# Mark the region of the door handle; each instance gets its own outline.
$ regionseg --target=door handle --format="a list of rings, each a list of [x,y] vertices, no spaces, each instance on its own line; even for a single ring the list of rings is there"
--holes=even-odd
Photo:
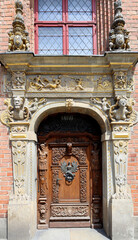
[[[56,181],[56,185],[60,185],[59,182],[59,181],[63,179],[57,178]]]

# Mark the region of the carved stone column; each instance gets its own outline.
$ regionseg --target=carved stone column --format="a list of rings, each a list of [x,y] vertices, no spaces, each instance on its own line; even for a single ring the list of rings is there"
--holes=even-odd
[[[115,192],[112,196],[111,205],[111,210],[112,216],[111,214],[112,224],[112,233],[111,235],[113,240],[119,239],[120,240],[126,239],[130,240],[134,239],[134,230],[132,213],[133,211],[133,206],[132,202],[130,189],[127,183],[127,175],[128,153],[128,143],[130,136],[130,126],[129,128],[130,123],[119,121],[121,122],[112,122],[112,131],[113,129],[112,136],[113,143],[114,165],[114,176]]]

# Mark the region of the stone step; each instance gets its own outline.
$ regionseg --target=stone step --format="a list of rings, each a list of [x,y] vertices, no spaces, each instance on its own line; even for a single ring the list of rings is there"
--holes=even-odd
[[[51,229],[53,228],[45,230],[37,230],[35,237],[32,240],[68,240],[106,240],[111,239],[107,237],[104,231],[105,230],[99,229],[81,228],[64,228],[60,229],[55,228]]]

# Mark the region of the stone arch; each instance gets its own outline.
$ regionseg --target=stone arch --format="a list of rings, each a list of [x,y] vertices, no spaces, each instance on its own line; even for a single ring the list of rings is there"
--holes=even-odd
[[[79,102],[73,102],[73,106],[71,108],[69,112],[72,113],[76,113],[85,114],[90,116],[95,119],[98,123],[101,129],[102,134],[107,133],[105,132],[109,133],[111,130],[110,123],[105,113],[101,111],[101,109],[91,104]],[[28,134],[33,137],[37,136],[35,135],[37,131],[39,125],[42,121],[45,118],[49,115],[62,112],[68,112],[65,102],[59,102],[55,103],[50,103],[46,105],[46,106],[39,109],[34,115],[30,123],[29,132],[32,134]]]
[[[92,104],[81,102],[74,102],[73,100],[72,104],[71,109],[67,108],[66,103],[65,101],[50,103],[49,103],[45,106],[41,108],[34,114],[32,120],[31,118],[30,125],[28,131],[28,138],[29,142],[28,147],[28,155],[30,155],[28,159],[30,166],[32,163],[32,169],[34,169],[34,175],[32,175],[32,179],[30,179],[31,185],[34,190],[32,191],[30,187],[29,194],[30,196],[32,192],[30,191],[34,192],[34,197],[32,194],[32,199],[36,200],[36,182],[34,185],[34,179],[38,178],[37,177],[37,173],[36,175],[37,169],[37,148],[36,144],[37,140],[37,130],[40,124],[43,120],[45,118],[50,115],[62,112],[78,113],[88,115],[95,119],[99,125],[101,129],[102,153],[102,162],[103,170],[102,168],[103,188],[103,226],[107,234],[109,235],[110,222],[110,218],[109,201],[113,192],[112,193],[113,185],[111,169],[112,169],[111,165],[112,153],[111,148],[112,150],[112,141],[110,141],[111,132],[111,128],[110,123],[105,113],[99,108]],[[32,147],[33,149],[33,153],[29,154]],[[28,174],[29,176],[29,172],[28,170]]]

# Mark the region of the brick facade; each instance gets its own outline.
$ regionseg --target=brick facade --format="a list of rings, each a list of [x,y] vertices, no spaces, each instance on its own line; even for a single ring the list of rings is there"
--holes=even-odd
[[[9,195],[12,189],[13,178],[12,173],[12,168],[11,149],[9,143],[9,135],[7,127],[6,127],[0,123],[0,218],[6,218]],[[138,217],[138,124],[132,128],[132,138],[129,145],[129,151],[128,174],[128,182],[131,186],[132,196],[134,204],[134,215]],[[131,51],[138,51],[138,0],[134,0],[130,1],[124,0],[122,2],[123,11],[123,15],[126,22],[126,28],[130,31]],[[0,26],[0,52],[4,52],[7,50],[8,42],[8,33],[12,26],[12,22],[15,15],[14,0],[4,0],[0,2]],[[34,11],[33,0],[23,0],[24,10],[24,17],[26,28],[29,33],[31,46],[31,51],[34,51]],[[1,81],[0,89],[1,94],[0,103],[0,112],[5,108],[4,103],[4,98],[6,97],[3,92],[3,86],[2,86],[4,70],[2,66],[0,69],[0,83]],[[135,108],[138,112],[138,66],[135,70],[135,78],[134,76],[135,83],[134,92],[133,96],[136,102],[135,104]],[[106,34],[102,30],[103,27],[101,27],[101,37],[105,36],[106,42],[107,42]],[[105,25],[107,22],[107,17],[106,13],[100,17],[103,19],[105,16]],[[103,52],[103,47],[102,45],[99,51]],[[111,11],[108,0],[107,0],[108,6]],[[106,26],[107,31],[108,33],[108,26]],[[110,21],[112,15],[110,13]],[[98,37],[98,41],[100,41],[99,36]],[[103,40],[103,46],[105,43]]]

